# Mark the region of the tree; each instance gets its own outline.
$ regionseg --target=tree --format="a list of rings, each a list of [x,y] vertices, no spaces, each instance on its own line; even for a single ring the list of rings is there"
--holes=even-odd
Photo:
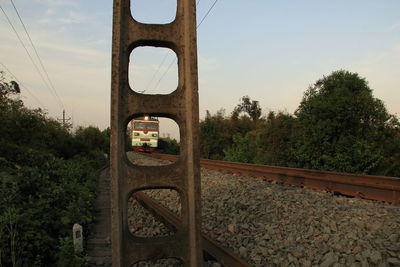
[[[294,157],[293,144],[295,139],[295,135],[293,130],[295,126],[296,120],[293,115],[283,112],[276,112],[270,111],[265,124],[261,129],[260,136],[260,145],[262,148],[262,153],[260,153],[255,163],[278,166],[284,166],[291,167],[296,166]]]
[[[108,127],[101,132],[101,133],[103,137],[103,150],[106,154],[110,154],[110,143],[111,129],[112,128]]]
[[[157,148],[161,153],[175,155],[179,155],[180,149],[180,145],[176,139],[164,138],[160,138],[158,141],[158,148]]]
[[[3,99],[5,95],[12,94],[19,94],[20,92],[20,88],[17,82],[13,81],[10,81],[8,84],[4,76],[4,72],[2,71],[0,71],[0,95],[2,99]]]
[[[83,127],[78,127],[75,134],[75,138],[82,141],[82,143],[86,146],[88,150],[98,150],[102,151],[104,148],[104,141],[105,137],[103,133],[96,127],[92,126],[89,126],[85,128]]]
[[[225,156],[223,151],[226,146],[231,143],[232,136],[229,121],[224,115],[225,111],[220,109],[215,115],[211,115],[207,109],[206,114],[206,118],[200,122],[200,139],[201,157],[205,158],[214,159],[221,159]]]
[[[3,112],[11,111],[9,110],[22,107],[23,105],[22,101],[18,99],[13,99],[12,96],[15,95],[19,94],[19,86],[15,81],[7,82],[4,76],[4,72],[0,70],[0,111]]]
[[[258,101],[252,100],[251,100],[249,96],[243,96],[241,99],[242,102],[237,105],[232,113],[232,118],[238,117],[241,112],[245,112],[251,118],[253,122],[255,122],[259,119],[261,115],[261,111],[262,111]]]
[[[244,135],[240,134],[241,133],[237,133],[233,135],[233,143],[228,149],[224,150],[225,156],[225,160],[238,162],[249,163],[253,163],[254,156],[254,152],[251,147],[249,142],[250,136],[248,133]]]
[[[355,173],[376,174],[381,174],[385,172],[384,167],[387,163],[387,153],[383,148],[387,138],[394,138],[394,133],[398,132],[398,122],[396,118],[388,113],[382,101],[374,97],[367,81],[356,73],[340,70],[320,79],[305,92],[299,107],[295,113],[298,119],[296,149],[296,155],[299,167]]]

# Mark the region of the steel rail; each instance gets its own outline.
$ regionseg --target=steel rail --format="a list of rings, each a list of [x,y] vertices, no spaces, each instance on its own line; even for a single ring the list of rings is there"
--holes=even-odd
[[[303,169],[251,164],[203,159],[201,161],[201,167],[229,173],[234,173],[263,179],[264,180],[293,185],[336,193],[344,195],[358,197],[366,199],[382,201],[396,204],[400,204],[400,178],[395,177],[375,176],[343,173]],[[152,154],[151,156],[171,161],[176,161],[177,157],[172,155],[160,154]]]
[[[209,237],[202,233],[202,246],[206,256],[216,259],[218,262],[224,266],[241,267],[249,267],[250,265],[245,262],[233,253],[227,249],[221,246]],[[169,228],[174,231],[180,228],[181,224],[181,221],[178,216],[173,213],[158,202],[153,199],[142,192],[135,192],[134,197],[142,206],[148,210],[155,216],[159,218]]]

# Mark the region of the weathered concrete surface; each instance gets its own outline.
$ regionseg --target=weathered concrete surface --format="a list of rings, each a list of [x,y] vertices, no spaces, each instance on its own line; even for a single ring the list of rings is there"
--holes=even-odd
[[[112,258],[113,266],[129,266],[136,262],[148,259],[173,257],[183,260],[186,266],[201,266],[200,223],[200,179],[198,127],[198,91],[195,0],[177,0],[177,11],[176,18],[172,23],[163,25],[142,24],[132,18],[130,10],[130,0],[114,0],[112,68],[111,117],[111,208]],[[180,126],[181,148],[181,154],[178,161],[168,166],[152,167],[135,166],[128,161],[125,152],[125,134],[126,126],[132,118],[141,116],[145,114],[158,117],[165,117],[173,119]],[[128,199],[133,192],[147,188],[172,188],[179,192],[182,203],[182,227],[173,237],[145,239],[134,236],[129,232],[127,210]],[[128,78],[129,56],[132,50],[141,46],[151,46],[171,48],[177,54],[179,80],[177,89],[169,95],[148,95],[135,92],[129,88]]]

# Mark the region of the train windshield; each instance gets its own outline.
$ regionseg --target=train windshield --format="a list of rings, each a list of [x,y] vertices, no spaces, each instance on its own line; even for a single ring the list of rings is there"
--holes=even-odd
[[[143,122],[135,122],[134,124],[134,128],[137,129],[144,129],[145,127],[145,123]]]
[[[134,129],[139,130],[158,130],[158,123],[154,122],[134,122]]]
[[[149,130],[156,130],[158,129],[158,125],[157,123],[149,122],[151,123],[147,123],[146,128]]]

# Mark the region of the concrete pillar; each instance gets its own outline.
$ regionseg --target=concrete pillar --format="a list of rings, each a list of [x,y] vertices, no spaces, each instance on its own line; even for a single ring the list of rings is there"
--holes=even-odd
[[[111,170],[112,251],[113,257],[113,266],[130,266],[139,261],[158,257],[165,258],[172,257],[182,259],[186,266],[196,267],[202,265],[202,257],[200,239],[200,222],[201,218],[200,199],[200,180],[198,126],[199,119],[198,110],[198,89],[195,0],[177,0],[177,10],[176,19],[168,24],[143,24],[136,21],[132,18],[130,10],[130,0],[114,0],[112,68],[111,117],[111,150],[110,154]],[[132,165],[127,158],[125,152],[125,130],[130,120],[145,114],[153,116],[172,118],[179,125],[181,150],[178,161],[168,166],[145,167]],[[182,206],[182,227],[172,237],[154,238],[142,238],[132,235],[129,231],[127,217],[127,202],[132,193],[147,188],[173,188],[179,192]],[[140,88],[135,92],[129,87],[128,76],[129,55],[136,47],[149,46],[170,48],[176,53],[178,60],[178,70],[179,76],[178,89],[167,95],[151,95],[138,93]]]

